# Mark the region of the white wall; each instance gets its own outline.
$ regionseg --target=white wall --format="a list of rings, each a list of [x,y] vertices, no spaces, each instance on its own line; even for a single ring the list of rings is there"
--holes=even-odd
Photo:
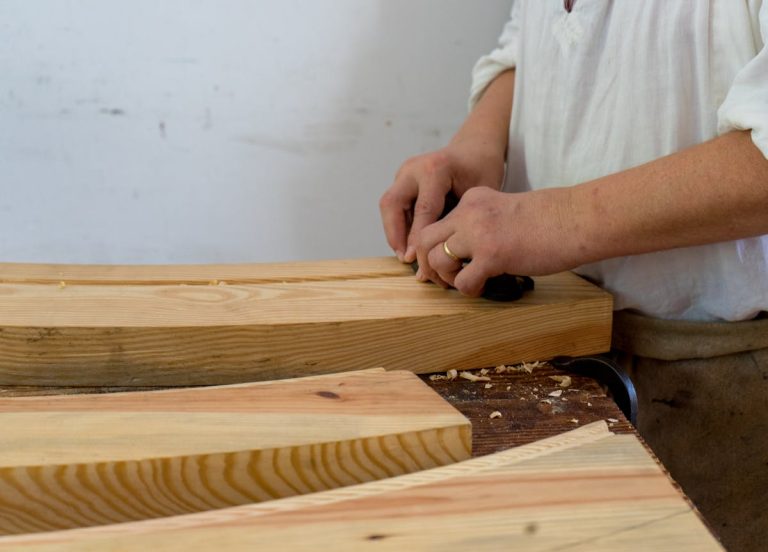
[[[470,70],[476,58],[493,46],[509,9],[510,0],[0,0],[0,261],[59,262],[237,262],[349,257],[390,254],[380,229],[377,201],[402,160],[410,155],[442,146],[464,117]]]

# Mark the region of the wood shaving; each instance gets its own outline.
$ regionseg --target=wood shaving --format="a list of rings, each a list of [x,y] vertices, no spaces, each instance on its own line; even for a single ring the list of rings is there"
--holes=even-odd
[[[591,402],[587,402],[587,406],[590,407],[592,407],[593,406]]]
[[[565,375],[556,375],[554,376],[549,376],[549,379],[553,380],[559,383],[560,387],[567,388],[571,386],[572,382],[572,377]]]
[[[462,378],[468,380],[472,382],[489,382],[490,378],[486,376],[477,376],[467,371],[463,371],[458,376]]]
[[[502,417],[502,413],[498,411],[495,411],[491,413],[489,417],[491,419],[501,418]]]
[[[458,376],[458,371],[455,369],[451,369],[446,372],[446,378],[451,381],[455,380]]]
[[[495,367],[495,373],[498,374],[502,374],[506,372],[507,372],[508,369],[506,365],[500,365]]]
[[[511,390],[511,386],[507,386],[506,389],[506,391],[510,391]]]
[[[432,375],[430,375],[429,378],[430,381],[440,381],[445,380],[448,378],[444,375],[436,374]]]
[[[484,387],[486,389],[491,389],[493,386],[494,385],[490,383],[486,383]]]
[[[520,365],[509,368],[513,371],[517,371],[520,372],[524,371],[530,374],[532,373],[534,369],[539,368],[545,364],[539,361],[535,362],[531,363],[524,362]]]
[[[480,370],[480,374],[483,376],[486,376],[490,371],[489,369],[485,368],[484,368]]]
[[[610,423],[617,423],[620,421],[617,419],[613,418],[609,418],[606,420]]]
[[[574,418],[573,417],[570,421],[571,423],[578,424],[579,422],[579,420]]]
[[[557,390],[548,394],[548,396],[553,397],[559,397],[562,395],[563,391],[561,390]]]

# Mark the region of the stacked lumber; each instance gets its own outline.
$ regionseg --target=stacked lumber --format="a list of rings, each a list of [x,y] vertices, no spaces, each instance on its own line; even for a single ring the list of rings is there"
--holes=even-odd
[[[286,552],[323,550],[352,551],[378,550],[397,551],[457,550],[474,552],[506,550],[663,551],[695,550],[699,552],[723,550],[639,441],[632,435],[612,435],[601,421],[562,435],[504,452],[437,469],[323,493],[167,519],[14,538],[0,538],[0,551],[53,552],[118,551],[189,552],[209,550],[252,551],[279,549]]]
[[[607,293],[570,273],[537,278],[536,289],[515,303],[498,303],[482,299],[471,299],[415,280],[409,268],[393,258],[278,264],[190,266],[85,266],[0,264],[0,385],[65,386],[183,386],[277,379],[376,367],[422,373],[546,359],[558,355],[587,355],[609,350],[612,301]]]
[[[411,372],[370,370],[292,380],[207,388],[109,394],[12,398],[0,399],[0,534],[18,534],[100,525],[199,512],[337,488],[441,466],[471,457],[471,423]]]

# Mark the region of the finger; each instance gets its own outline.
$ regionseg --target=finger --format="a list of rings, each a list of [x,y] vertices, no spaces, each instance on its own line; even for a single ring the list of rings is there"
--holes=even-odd
[[[398,178],[391,188],[385,192],[380,200],[379,205],[381,216],[386,238],[389,245],[397,255],[400,260],[404,262],[407,245],[408,228],[410,220],[410,212],[413,207],[413,201],[417,193],[417,184],[411,177]]]
[[[406,263],[414,259],[416,251],[416,243],[422,230],[438,220],[444,209],[446,195],[450,189],[450,175],[447,168],[439,167],[430,170],[428,174],[423,177],[423,183],[419,188],[419,192],[414,207],[412,223],[408,238],[408,246],[405,257]]]
[[[471,297],[478,297],[482,295],[485,283],[488,278],[494,275],[486,264],[474,259],[463,267],[454,280],[453,285],[457,289],[464,295]]]
[[[440,244],[436,245],[428,254],[428,259],[429,263],[432,268],[442,280],[453,286],[455,277],[462,268],[463,264],[460,258],[455,258],[448,255],[445,250],[446,240]],[[452,251],[449,246],[449,251]]]
[[[415,244],[416,255],[424,280],[430,280],[443,286],[448,288],[448,284],[442,279],[431,265],[429,257],[431,251],[436,245],[440,244],[453,233],[451,226],[445,219],[426,227],[421,233]]]

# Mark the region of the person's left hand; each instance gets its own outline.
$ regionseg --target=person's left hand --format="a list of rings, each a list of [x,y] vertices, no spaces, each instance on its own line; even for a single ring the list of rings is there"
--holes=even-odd
[[[586,249],[581,245],[573,215],[570,188],[559,188],[512,194],[485,188],[474,188],[466,192],[456,208],[443,219],[424,228],[417,245],[417,257],[422,281],[447,282],[465,295],[475,297],[481,296],[486,279],[505,273],[530,276],[550,274],[574,268],[585,262]],[[470,263],[464,263],[450,257],[444,249],[444,242],[455,256]]]

